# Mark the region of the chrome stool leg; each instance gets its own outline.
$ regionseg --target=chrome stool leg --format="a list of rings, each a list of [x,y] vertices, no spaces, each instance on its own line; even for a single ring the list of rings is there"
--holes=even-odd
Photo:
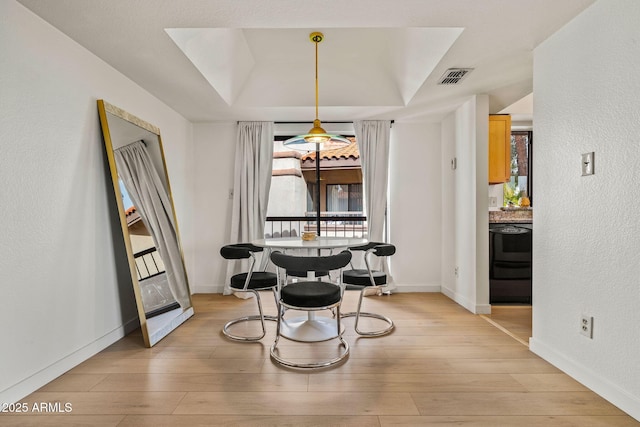
[[[375,287],[366,287],[361,290],[356,312],[348,312],[343,314],[342,317],[355,317],[355,331],[360,335],[368,337],[375,337],[388,334],[394,330],[395,326],[393,320],[380,314],[361,311],[364,296],[366,291],[376,290],[375,294],[379,296],[383,294],[382,288],[377,286]],[[360,317],[375,318],[385,322],[389,325],[383,329],[375,331],[364,331],[359,329],[359,325]]]
[[[259,293],[254,290],[247,290],[243,292],[252,292],[255,296],[258,308],[259,315],[250,315],[234,319],[226,323],[223,328],[222,331],[225,336],[233,340],[240,341],[257,341],[263,338],[266,334],[265,320],[274,321],[278,320],[278,316],[264,315]],[[260,320],[262,330],[261,335],[250,337],[236,335],[230,332],[229,328],[232,326],[242,322],[255,321]],[[273,288],[274,296],[276,293],[275,287]]]

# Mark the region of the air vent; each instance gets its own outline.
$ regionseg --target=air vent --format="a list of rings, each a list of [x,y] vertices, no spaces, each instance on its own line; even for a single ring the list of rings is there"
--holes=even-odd
[[[467,74],[473,70],[473,68],[449,68],[438,81],[438,85],[453,85],[458,84],[465,78]]]

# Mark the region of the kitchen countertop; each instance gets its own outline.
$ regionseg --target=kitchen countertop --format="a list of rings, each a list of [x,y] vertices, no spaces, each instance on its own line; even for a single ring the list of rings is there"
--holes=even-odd
[[[532,213],[533,213],[532,209],[515,209],[513,210],[507,210],[489,211],[489,223],[533,223]]]

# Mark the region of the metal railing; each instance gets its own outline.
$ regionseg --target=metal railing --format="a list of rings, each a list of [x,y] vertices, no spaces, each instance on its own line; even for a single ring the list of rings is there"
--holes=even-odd
[[[165,272],[165,267],[162,259],[156,248],[153,247],[134,254],[136,269],[139,281],[156,276]]]
[[[322,213],[320,223],[320,233],[322,236],[351,237],[362,238],[367,236],[367,231],[366,216],[363,216],[359,213],[354,214],[344,213]],[[266,218],[265,231],[265,238],[290,237],[300,236],[302,232],[317,231],[316,216],[272,216]]]

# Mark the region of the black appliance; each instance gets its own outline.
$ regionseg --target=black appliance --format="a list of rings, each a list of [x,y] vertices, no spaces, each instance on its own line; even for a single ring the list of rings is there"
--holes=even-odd
[[[533,229],[532,224],[512,223],[491,223],[489,227],[490,256],[490,303],[531,303],[532,290],[531,286],[532,280],[532,235]]]

